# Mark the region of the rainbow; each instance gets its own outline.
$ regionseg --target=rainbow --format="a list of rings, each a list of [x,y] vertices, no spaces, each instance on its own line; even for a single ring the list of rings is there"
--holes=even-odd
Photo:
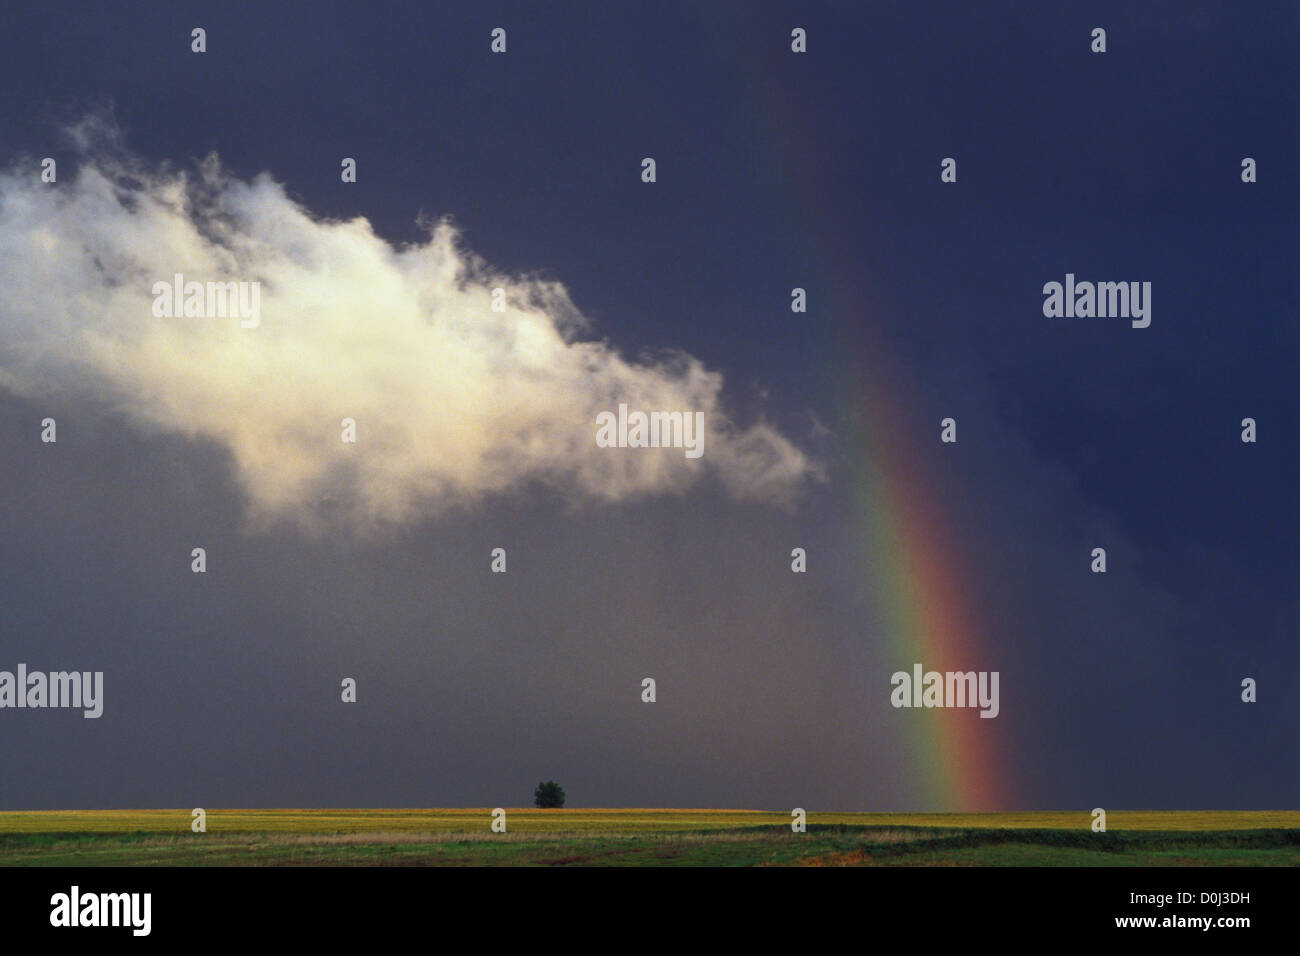
[[[870,363],[858,349],[853,384],[855,515],[865,561],[874,554],[868,583],[882,616],[890,673],[922,663],[926,670],[982,670],[988,664],[983,632],[972,609],[965,582],[970,579],[955,548],[949,544],[940,496],[933,490],[917,442],[928,439],[938,444],[938,422],[925,432],[899,427],[904,417],[879,378],[872,375],[872,362],[880,364],[885,353],[872,349]],[[920,788],[918,802],[935,810],[973,811],[1009,810],[1005,771],[997,754],[1001,728],[997,719],[982,720],[975,709],[897,710],[899,721],[908,727]],[[880,693],[887,688],[882,674]]]
[[[749,106],[767,131],[763,140],[774,145],[766,159],[796,184],[798,205],[790,210],[793,221],[806,223],[809,262],[817,262],[832,301],[809,304],[810,311],[835,315],[838,351],[830,378],[841,391],[830,397],[836,406],[849,408],[854,512],[865,588],[869,589],[886,633],[866,637],[883,639],[884,670],[870,686],[883,697],[890,691],[889,675],[921,663],[927,671],[997,670],[985,650],[987,635],[974,611],[969,575],[955,542],[950,541],[940,496],[935,490],[921,442],[939,443],[939,421],[925,427],[909,422],[902,399],[915,390],[872,320],[864,289],[862,264],[850,259],[845,243],[834,241],[840,228],[835,200],[816,146],[822,140],[775,78],[789,74],[793,64],[773,61],[787,55],[779,36],[749,36],[741,45],[752,58],[752,74],[768,80]],[[974,812],[1012,809],[1004,761],[999,752],[1007,732],[1005,718],[982,720],[975,709],[934,709],[893,710],[915,765],[913,809]]]

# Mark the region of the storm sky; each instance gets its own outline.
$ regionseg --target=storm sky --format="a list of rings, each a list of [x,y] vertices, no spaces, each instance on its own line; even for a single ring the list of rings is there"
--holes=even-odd
[[[397,5],[382,15],[348,4],[264,12],[180,3],[122,10],[18,3],[0,44],[0,670],[104,671],[104,714],[0,708],[0,808],[312,806],[520,806],[541,778],[562,782],[572,805],[909,810],[959,809],[926,790],[914,711],[890,707],[890,674],[913,666],[889,628],[895,555],[873,552],[862,523],[895,507],[868,476],[923,493],[980,634],[967,657],[919,664],[1001,673],[999,715],[973,724],[997,764],[1004,809],[1288,808],[1297,805],[1297,422],[1295,47],[1300,13],[1284,4],[1227,10],[1210,3],[968,9],[966,4],[797,4]],[[619,406],[705,412],[705,450],[597,448],[595,416]],[[1083,281],[1150,281],[1152,321],[1044,317],[1042,286],[1070,273]],[[153,283],[259,279],[262,323],[151,315]],[[958,421],[957,444],[940,443],[940,419]],[[807,29],[808,53],[790,52],[791,28]],[[491,549],[506,549],[508,573],[490,573]],[[940,183],[942,158],[957,159],[957,183]],[[1258,183],[1241,182],[1242,157],[1257,160]],[[1092,548],[1107,549],[1107,573],[1091,573]],[[507,30],[507,53],[489,51],[494,27]],[[808,573],[791,573],[794,547],[807,550]],[[357,159],[357,182],[341,182],[342,158]],[[357,444],[340,441],[342,418],[357,422]],[[357,702],[340,701],[342,678],[357,680]],[[207,52],[191,53],[192,28],[206,29]],[[1244,417],[1257,420],[1258,442],[1240,441]],[[57,160],[57,182],[41,182],[42,158]],[[1090,53],[1090,31],[1101,26],[1109,49]],[[57,443],[40,441],[44,418],[57,420]],[[641,702],[642,678],[656,679],[657,701]]]

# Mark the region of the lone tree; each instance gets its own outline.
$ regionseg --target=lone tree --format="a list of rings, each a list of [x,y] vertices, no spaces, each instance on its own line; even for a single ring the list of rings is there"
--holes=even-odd
[[[539,808],[562,808],[566,797],[564,789],[557,783],[553,781],[546,781],[538,785],[534,793],[534,803]]]

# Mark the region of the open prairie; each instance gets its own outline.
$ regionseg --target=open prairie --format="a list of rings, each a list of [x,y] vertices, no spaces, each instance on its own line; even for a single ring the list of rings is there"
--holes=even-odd
[[[345,809],[207,810],[205,833],[191,832],[191,810],[0,811],[0,865],[168,866],[431,865],[876,865],[937,866],[1024,865],[1097,866],[1300,865],[1300,811],[1113,811],[1107,815],[1107,832],[1092,832],[1090,814],[1078,811],[975,814],[809,813],[806,833],[792,833],[788,812],[691,809],[506,809],[507,833],[490,832],[491,808],[461,809]]]

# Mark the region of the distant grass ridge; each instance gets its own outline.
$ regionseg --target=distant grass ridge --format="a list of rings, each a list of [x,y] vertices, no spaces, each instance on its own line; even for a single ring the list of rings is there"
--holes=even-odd
[[[1089,814],[1077,812],[1029,814],[810,814],[807,833],[791,833],[788,815],[776,812],[718,810],[509,810],[507,834],[489,832],[490,809],[439,810],[209,810],[207,834],[191,833],[186,810],[0,812],[0,866],[315,866],[501,865],[724,866],[783,865],[828,866],[1079,866],[1300,865],[1300,812],[1118,812],[1108,815],[1108,832],[1092,833]]]
[[[209,834],[226,831],[251,832],[472,832],[487,829],[492,808],[314,809],[225,809],[208,807],[206,820]],[[790,826],[789,811],[630,808],[541,810],[530,808],[507,808],[508,832],[625,832],[718,829],[758,826]],[[190,832],[190,809],[0,811],[0,833]],[[1091,818],[1087,811],[1012,812],[987,814],[812,812],[808,816],[809,825],[890,826],[945,828],[1090,830]],[[1107,814],[1108,832],[1132,830],[1201,830],[1300,829],[1300,811],[1114,811]]]

